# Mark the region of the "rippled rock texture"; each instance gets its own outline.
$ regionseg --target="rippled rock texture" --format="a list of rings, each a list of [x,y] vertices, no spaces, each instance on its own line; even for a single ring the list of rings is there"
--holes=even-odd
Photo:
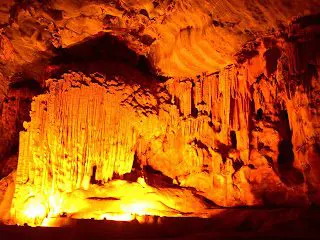
[[[319,202],[319,101],[319,68],[317,64],[319,53],[315,46],[316,40],[304,41],[297,40],[284,42],[269,38],[265,38],[258,43],[257,55],[243,64],[231,65],[215,74],[200,76],[196,78],[174,78],[162,83],[144,83],[138,80],[134,82],[121,78],[107,79],[102,75],[94,74],[87,76],[81,73],[72,73],[64,74],[62,79],[48,79],[47,84],[47,93],[37,96],[32,104],[31,122],[25,124],[27,132],[21,132],[20,139],[19,165],[17,172],[16,201],[23,201],[22,196],[43,194],[48,197],[52,192],[71,192],[79,188],[88,189],[93,182],[103,184],[116,176],[123,176],[135,170],[140,170],[139,176],[148,177],[148,167],[160,172],[171,179],[171,183],[183,187],[192,187],[201,195],[220,206],[259,205],[306,205]],[[304,51],[312,55],[298,54],[299,48],[311,48]],[[298,23],[293,23],[292,28],[296,28]]]
[[[194,76],[203,72],[214,72],[234,62],[234,56],[242,47],[246,43],[266,34],[274,34],[288,24],[292,17],[319,13],[320,3],[316,0],[302,0],[282,1],[272,0],[266,1],[228,0],[176,0],[172,1],[142,0],[138,1],[128,0],[122,1],[116,0],[112,1],[84,0],[79,1],[71,0],[31,1],[26,0],[20,1],[4,0],[1,4],[0,26],[3,26],[0,43],[7,46],[0,52],[0,62],[6,62],[4,69],[6,75],[13,75],[17,71],[21,71],[30,76],[40,78],[39,73],[45,64],[45,60],[55,54],[56,49],[68,47],[94,37],[103,32],[109,32],[118,38],[126,41],[129,47],[140,54],[147,56],[152,64],[154,71],[166,76]],[[30,69],[31,64],[37,68]]]

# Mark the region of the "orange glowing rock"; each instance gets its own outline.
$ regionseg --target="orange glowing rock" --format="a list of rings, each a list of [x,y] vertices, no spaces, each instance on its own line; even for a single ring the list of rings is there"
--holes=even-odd
[[[80,216],[100,218],[101,212],[94,213],[90,210],[91,203],[83,197],[76,198],[63,196],[81,189],[85,191],[91,189],[92,180],[106,185],[115,173],[121,175],[131,172],[135,155],[139,160],[141,165],[149,165],[173,179],[177,179],[182,186],[191,186],[203,192],[203,195],[221,205],[237,205],[237,199],[248,199],[247,193],[236,197],[232,176],[234,172],[232,161],[236,161],[238,154],[244,161],[248,161],[248,130],[247,110],[249,103],[246,87],[235,90],[242,84],[236,76],[236,67],[228,67],[217,76],[204,77],[196,82],[196,88],[192,89],[192,84],[178,79],[165,83],[159,90],[132,83],[127,85],[122,79],[106,80],[97,75],[90,78],[78,73],[65,74],[63,80],[52,79],[47,81],[49,92],[36,97],[32,103],[31,122],[24,124],[27,131],[20,134],[20,146],[15,195],[12,208],[18,213],[25,204],[26,196],[43,196],[49,205],[49,215],[53,216],[65,211]],[[143,215],[176,215],[162,206],[152,198],[144,201],[145,190],[139,189],[135,196],[120,201],[124,204],[115,207],[116,212]],[[233,160],[229,159],[224,169],[218,166],[223,163],[218,161],[220,155],[215,153],[215,148],[220,148],[219,144],[231,141],[229,135],[230,129],[234,129],[235,135],[239,139]],[[185,203],[178,201],[169,193],[170,197],[159,201],[176,209],[183,210]],[[179,105],[171,104],[161,99],[171,99],[172,103],[179,99]],[[102,204],[101,208],[108,214],[108,206]],[[207,166],[208,173],[201,173],[203,166]],[[246,184],[246,179],[242,176],[239,183]],[[146,184],[140,181],[140,186],[147,190]],[[200,205],[199,210],[193,209],[191,212],[204,210]],[[78,203],[69,205],[73,200]],[[60,199],[54,196],[63,195]],[[209,126],[213,121],[215,126]],[[201,147],[209,145],[208,149]],[[211,118],[206,116],[210,112]],[[236,109],[242,109],[238,113]]]
[[[317,15],[295,18],[287,28],[283,24],[293,16],[316,13],[320,3],[316,0],[305,1],[301,0],[291,1],[291,7],[284,1],[250,1],[242,0],[202,1],[188,0],[180,1],[124,0],[117,4],[106,1],[86,1],[75,5],[73,1],[29,1],[27,5],[9,0],[1,5],[0,22],[3,27],[0,34],[0,110],[0,158],[11,153],[11,148],[15,147],[23,119],[28,119],[27,111],[20,111],[36,93],[27,88],[16,88],[9,85],[27,79],[34,79],[42,84],[48,76],[56,76],[66,70],[94,72],[102,66],[108,68],[108,74],[97,73],[88,75],[71,71],[60,78],[46,80],[46,92],[33,98],[30,122],[24,122],[25,131],[20,132],[19,159],[15,184],[13,174],[0,181],[0,218],[7,218],[13,194],[12,217],[20,224],[27,223],[32,225],[49,224],[49,219],[58,217],[107,219],[128,221],[149,215],[172,216],[206,215],[209,206],[278,205],[307,205],[320,202],[319,97],[319,63]],[[79,52],[101,47],[108,40],[124,47],[124,54],[114,61],[112,51],[102,51],[107,59]],[[163,82],[149,72],[172,78]],[[52,46],[63,50],[61,55],[56,56]],[[131,54],[133,59],[124,64],[120,62]],[[81,55],[85,61],[68,62]],[[149,64],[144,73],[130,67],[142,69]],[[114,77],[119,69],[124,74]]]
[[[35,196],[39,194],[45,197],[49,207],[50,217],[63,212],[84,212],[89,201],[78,202],[75,206],[65,207],[70,199],[56,196],[80,189],[89,190],[92,180],[106,184],[115,173],[121,175],[131,172],[134,159],[137,155],[141,165],[151,165],[173,179],[177,178],[182,186],[192,186],[204,191],[206,196],[223,204],[229,204],[233,199],[227,199],[220,193],[215,196],[213,187],[210,183],[221,170],[215,167],[212,157],[216,142],[229,142],[229,121],[236,131],[241,125],[246,135],[247,120],[243,117],[230,120],[229,112],[234,111],[230,104],[230,97],[233,96],[238,104],[248,104],[245,87],[239,96],[235,96],[236,79],[234,66],[223,70],[218,80],[216,76],[206,77],[196,82],[196,89],[192,90],[192,83],[178,80],[165,83],[160,92],[135,84],[126,84],[120,79],[107,81],[98,76],[87,77],[78,73],[65,74],[63,80],[48,80],[49,93],[37,96],[32,104],[31,122],[25,124],[27,131],[20,134],[20,146],[16,185],[16,191],[13,208],[19,211],[19,207],[24,205],[25,198],[19,196]],[[140,194],[122,202],[118,212],[142,215],[165,215],[161,206],[152,199],[144,201],[144,190]],[[210,124],[213,119],[221,124],[219,133],[215,133]],[[171,95],[173,103],[179,98],[179,109],[173,104],[161,103],[162,99],[170,99]],[[245,160],[247,146],[244,140],[238,146]],[[205,163],[208,167],[209,174],[200,174]],[[174,209],[181,209],[180,203],[171,200]],[[208,150],[201,149],[199,143],[211,146]],[[138,181],[141,186],[148,187],[141,177]],[[227,176],[221,176],[222,179],[229,178],[234,171],[230,171]],[[212,113],[212,119],[205,116],[208,111]],[[178,115],[181,110],[184,116]],[[223,191],[228,190],[224,186]]]
[[[87,76],[81,73],[65,73],[62,79],[47,80],[48,92],[34,98],[31,114],[31,121],[25,124],[26,131],[20,133],[20,146],[15,195],[12,207],[13,212],[21,212],[29,197],[42,196],[48,207],[48,216],[55,216],[64,213],[75,218],[109,218],[129,220],[134,215],[180,216],[189,213],[200,215],[208,209],[190,190],[180,187],[193,187],[196,193],[221,206],[261,205],[265,202],[280,204],[304,205],[309,203],[307,192],[309,182],[313,186],[319,186],[317,174],[317,153],[314,146],[318,134],[316,110],[308,111],[309,95],[303,85],[292,90],[286,85],[290,80],[287,73],[288,61],[284,55],[277,64],[277,79],[267,71],[264,54],[258,54],[254,59],[254,63],[246,62],[241,66],[230,65],[216,74],[204,74],[194,79],[173,78],[163,83],[139,83],[121,78],[107,79],[98,74]],[[170,179],[176,188],[149,186],[152,181],[144,171],[147,165]],[[131,173],[139,167],[143,177],[133,183],[115,179]],[[317,89],[316,77],[311,77],[312,88]],[[281,150],[281,144],[286,144],[288,151]],[[315,166],[315,170],[309,172],[308,165]],[[258,81],[256,74],[262,71],[266,73],[259,76]],[[303,144],[307,138],[309,145]],[[260,51],[266,51],[262,46]]]

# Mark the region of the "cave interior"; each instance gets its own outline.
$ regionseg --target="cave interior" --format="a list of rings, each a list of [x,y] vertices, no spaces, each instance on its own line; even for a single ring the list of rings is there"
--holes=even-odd
[[[282,237],[304,239],[313,239],[320,234],[316,223],[320,218],[320,78],[320,2],[316,0],[268,1],[222,0],[140,0],[125,0],[104,1],[96,0],[3,0],[0,4],[0,233],[7,239],[18,238],[38,239],[44,236],[77,239],[110,238],[160,239],[169,237],[187,239],[220,237],[221,239]]]

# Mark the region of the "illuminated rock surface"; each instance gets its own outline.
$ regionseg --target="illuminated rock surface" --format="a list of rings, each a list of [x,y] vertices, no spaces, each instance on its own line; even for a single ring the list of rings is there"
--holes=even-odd
[[[187,0],[161,1],[147,0],[101,1],[95,0],[91,1],[79,0],[28,1],[16,2],[9,0],[4,0],[1,4],[0,26],[3,26],[3,32],[0,43],[9,43],[0,54],[0,60],[7,63],[5,67],[1,67],[7,75],[11,76],[17,71],[22,71],[30,77],[39,77],[39,72],[45,65],[47,59],[54,54],[55,50],[60,47],[67,47],[95,37],[102,32],[110,32],[115,36],[126,41],[130,47],[140,54],[148,56],[153,65],[154,70],[159,72],[166,76],[194,76],[203,72],[214,72],[234,62],[234,55],[241,50],[242,45],[264,34],[272,34],[286,25],[293,17],[319,13],[320,4],[318,0],[298,0],[284,1],[272,0],[266,1],[228,0]]]
[[[319,80],[310,69],[293,69],[290,62],[296,62],[296,55],[292,55],[297,43],[278,43],[270,38],[260,43],[259,55],[239,66],[231,65],[216,74],[199,76],[195,79],[174,78],[163,83],[144,85],[137,82],[128,82],[120,77],[113,79],[106,79],[98,73],[87,77],[81,73],[65,73],[62,80],[52,79],[47,80],[48,93],[37,96],[32,104],[31,122],[25,124],[27,132],[21,132],[20,139],[19,165],[17,170],[15,206],[23,206],[24,199],[18,196],[42,195],[46,198],[61,192],[72,192],[78,189],[89,189],[93,183],[105,184],[115,176],[122,176],[140,168],[140,176],[148,178],[146,166],[149,166],[174,180],[177,185],[196,188],[199,194],[221,206],[256,205],[272,204],[281,205],[307,205],[312,202],[318,202],[319,179],[317,174],[319,154],[316,149],[318,130],[318,102],[314,103],[315,110],[309,107],[308,102],[316,98],[319,86],[315,82]],[[278,64],[273,69],[268,67],[268,52],[272,50],[276,51]],[[288,84],[299,78],[306,81],[304,75],[310,77],[304,86],[297,81],[293,91]],[[251,67],[260,73],[257,78]]]
[[[5,1],[0,7],[0,23],[2,27],[0,38],[0,145],[0,164],[3,190],[13,175],[8,175],[17,163],[17,147],[19,143],[18,164],[15,181],[15,193],[11,210],[12,219],[23,223],[28,215],[38,226],[46,216],[66,214],[70,217],[81,218],[126,217],[120,214],[175,216],[209,216],[211,206],[307,206],[320,203],[319,98],[320,100],[319,5],[319,1],[269,1],[265,3],[254,1],[168,1],[158,2],[145,0],[102,3],[98,1],[52,1],[41,4],[37,1],[25,3]],[[9,208],[1,208],[5,215],[9,215]],[[11,188],[7,196],[11,196],[13,192]]]

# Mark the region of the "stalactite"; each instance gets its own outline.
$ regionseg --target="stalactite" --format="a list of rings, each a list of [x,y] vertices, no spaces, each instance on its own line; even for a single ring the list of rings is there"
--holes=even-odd
[[[123,114],[119,115],[121,96],[116,91],[111,94],[106,93],[105,87],[89,82],[82,76],[76,74],[71,76],[67,75],[63,81],[52,80],[48,82],[51,91],[47,94],[36,97],[32,104],[31,121],[26,126],[27,131],[21,133],[21,141],[19,155],[19,162],[17,174],[17,196],[19,196],[20,187],[23,194],[29,195],[33,194],[59,191],[70,192],[78,188],[88,188],[93,167],[97,166],[96,181],[107,181],[116,173],[122,175],[131,171],[134,155],[133,147],[136,141],[136,137],[129,119],[134,119],[129,111],[122,109]],[[85,84],[80,83],[83,79],[87,81]],[[25,185],[32,187],[23,189]],[[119,105],[119,109],[113,106]]]
[[[295,146],[302,146],[298,139],[298,134],[307,138],[312,128],[312,123],[302,123],[294,112],[305,114],[305,108],[298,110],[295,106],[310,104],[306,96],[287,98],[282,86],[286,81],[285,72],[281,75],[278,71],[286,71],[286,66],[279,65],[276,77],[267,78],[260,74],[256,82],[249,80],[248,65],[242,66],[231,65],[214,74],[203,74],[194,79],[184,79],[174,78],[159,84],[155,89],[150,89],[138,84],[125,83],[121,78],[114,80],[98,80],[93,76],[88,77],[78,73],[65,74],[62,80],[47,80],[49,92],[36,97],[32,105],[31,122],[26,124],[26,132],[22,132],[17,177],[16,202],[21,194],[26,196],[58,191],[69,192],[79,189],[89,189],[93,171],[95,181],[106,183],[115,175],[120,176],[131,171],[134,159],[141,165],[148,165],[173,179],[177,179],[183,186],[202,187],[196,184],[198,178],[214,184],[204,184],[206,197],[226,206],[235,205],[248,200],[240,189],[249,189],[249,178],[255,178],[255,169],[262,165],[265,174],[271,174],[275,179],[275,173],[267,164],[276,164],[278,149],[277,143],[281,140],[278,133],[274,128],[278,118],[270,113],[276,112],[277,107],[274,103],[287,107]],[[260,118],[252,119],[260,108]],[[255,198],[250,195],[250,203],[255,204]],[[279,177],[276,181],[284,188]],[[270,138],[265,138],[266,132]]]

